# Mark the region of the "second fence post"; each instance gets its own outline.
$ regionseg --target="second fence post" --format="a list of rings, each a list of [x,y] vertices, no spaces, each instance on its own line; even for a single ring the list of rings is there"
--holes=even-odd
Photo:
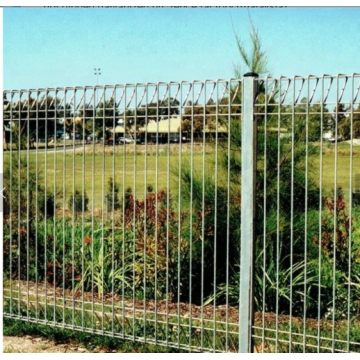
[[[254,258],[253,254],[255,241],[255,210],[256,206],[255,201],[256,179],[256,151],[257,125],[254,106],[254,102],[256,94],[257,80],[258,75],[254,73],[249,73],[244,75],[242,82],[242,117],[241,164],[241,248],[240,271],[240,287],[239,342],[239,352],[244,353],[252,352],[253,300],[253,262]]]

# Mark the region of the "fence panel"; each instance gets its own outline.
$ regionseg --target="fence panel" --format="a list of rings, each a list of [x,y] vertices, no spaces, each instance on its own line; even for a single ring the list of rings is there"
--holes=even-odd
[[[218,81],[144,84],[5,91],[5,185],[9,190],[4,213],[4,285],[5,316],[26,321],[194,351],[236,351],[238,347],[238,301],[227,297],[228,286],[239,262],[240,217],[239,179],[232,185],[230,166],[232,159],[238,162],[239,149],[231,147],[231,140],[227,135],[230,128],[241,129],[241,80],[220,80]],[[237,211],[233,214],[228,210],[230,202]]]
[[[260,90],[255,104],[258,124],[257,211],[255,270],[255,288],[256,318],[253,330],[256,352],[359,352],[359,270],[359,204],[355,202],[354,178],[360,170],[358,145],[360,144],[359,120],[360,112],[359,99],[360,75],[347,75],[317,77],[269,78],[257,80]]]
[[[360,352],[360,283],[359,272],[360,233],[357,176],[360,172],[360,122],[360,75],[343,76],[259,78],[252,74],[241,79],[18,90],[4,92],[4,248],[4,317],[191,351],[234,352]]]

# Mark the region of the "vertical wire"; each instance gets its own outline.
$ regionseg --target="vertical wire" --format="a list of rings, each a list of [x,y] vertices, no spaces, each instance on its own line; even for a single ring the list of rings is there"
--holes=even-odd
[[[216,115],[215,119],[216,123],[215,150],[215,186],[214,221],[214,270],[213,274],[214,286],[214,295],[213,318],[213,351],[216,352],[216,289],[217,283],[216,279],[217,269],[217,226],[218,204],[218,141],[219,143],[218,134],[219,110],[219,102],[217,102],[216,111]],[[218,97],[218,88],[217,86],[217,99]],[[229,102],[231,101],[231,97],[229,95]]]
[[[317,350],[320,354],[320,338],[321,332],[320,328],[321,312],[321,277],[322,255],[322,201],[323,203],[322,196],[323,174],[323,135],[324,113],[324,75],[322,76],[321,97],[321,123],[320,156],[320,165],[319,188],[319,264],[318,269],[319,273],[318,286],[318,315],[317,338]]]
[[[101,310],[102,314],[101,319],[101,324],[102,334],[104,334],[104,293],[105,289],[104,272],[104,249],[105,245],[104,236],[104,215],[105,191],[104,187],[105,183],[105,135],[106,137],[105,128],[105,124],[106,102],[106,85],[103,88],[103,141],[102,148],[103,152],[102,171],[102,228],[101,232],[102,236],[101,245],[102,243],[101,250],[102,254],[101,255],[102,262],[101,267],[101,279],[102,283],[101,300]],[[100,109],[100,104],[99,107]]]
[[[123,270],[122,277],[122,330],[123,340],[125,337],[125,239],[125,210],[126,212],[125,204],[126,196],[125,192],[126,164],[126,141],[124,141],[123,148],[123,193],[122,216],[123,239],[122,244],[122,266]],[[125,132],[126,126],[126,90],[127,88],[125,84],[124,89],[124,118],[123,122],[124,126],[124,138],[126,134]]]
[[[26,244],[27,250],[26,260],[27,266],[27,319],[29,322],[29,306],[30,302],[29,293],[29,231],[30,233],[29,224],[29,211],[30,213],[29,200],[30,196],[29,191],[29,176],[30,158],[29,159],[30,138],[30,90],[28,90],[27,119],[27,210],[27,246]]]
[[[114,337],[115,332],[114,328],[115,318],[115,306],[114,302],[115,294],[115,278],[114,274],[115,270],[115,230],[114,225],[115,213],[114,215],[115,209],[115,145],[116,131],[115,133],[116,125],[116,86],[114,87],[113,110],[113,161],[112,166],[113,164],[112,175],[113,180],[112,187],[112,215],[111,219],[112,227],[112,336]]]
[[[280,142],[280,137],[281,115],[281,77],[279,83],[279,89],[278,112],[278,149],[277,179],[277,228],[276,251],[276,337],[275,352],[278,353],[278,347],[279,325],[279,259],[280,253],[279,255],[280,237],[280,157],[281,153],[280,148],[281,143]]]
[[[192,255],[193,233],[193,186],[193,171],[194,135],[194,81],[192,84],[192,88],[191,93],[192,91],[191,112],[191,163],[190,167],[191,173],[190,196],[190,254],[189,252],[190,257],[189,262],[190,262],[189,267],[189,349],[191,349],[192,335]]]
[[[266,197],[267,195],[267,125],[268,99],[267,97],[268,79],[266,79],[265,84],[265,97],[264,120],[264,185],[263,183],[264,189],[264,201],[263,205],[264,207],[263,240],[263,302],[262,309],[263,307],[262,318],[262,353],[264,352],[265,340],[265,319],[266,297],[266,293],[265,289],[266,281],[266,234],[267,226],[266,228],[267,205]]]
[[[156,211],[155,220],[155,269],[157,269],[158,242],[158,160],[159,154],[158,150],[159,140],[159,95],[160,87],[159,89],[159,82],[157,85],[157,106],[156,113],[157,117],[156,121],[157,121],[156,144],[156,164],[155,177],[156,175],[155,186],[156,198],[155,202],[156,206],[155,211]],[[158,325],[157,318],[157,271],[155,271],[155,292],[154,296],[155,300],[155,345],[157,345],[157,323]]]
[[[146,343],[146,290],[147,286],[146,279],[146,268],[147,264],[146,260],[147,250],[147,203],[148,199],[147,190],[147,166],[148,168],[147,159],[147,149],[148,127],[148,94],[149,86],[150,85],[146,84],[146,96],[145,117],[144,121],[145,135],[144,143],[145,141],[145,150],[144,169],[145,173],[144,178],[144,254],[143,252],[144,260],[144,297],[143,304],[144,326],[144,343]]]
[[[21,149],[21,93],[19,90],[19,114],[18,137],[18,230],[18,280],[18,314],[21,318],[21,244],[20,240],[21,210],[21,192],[20,194],[21,186]],[[46,305],[46,298],[45,303]]]
[[[228,140],[227,157],[227,210],[226,219],[227,217],[226,229],[226,277],[226,333],[225,344],[226,342],[225,351],[228,352],[229,350],[229,268],[230,238],[230,180],[231,170],[230,172],[231,165],[230,161],[231,155],[231,115],[232,111],[231,92],[231,79],[229,79],[229,91],[228,114],[227,136]],[[216,104],[219,101],[217,92]],[[219,82],[217,82],[216,87],[219,88]],[[227,86],[225,82],[225,87]]]
[[[135,265],[136,259],[135,254],[137,242],[136,244],[136,185],[136,172],[137,158],[136,151],[137,153],[136,142],[136,137],[137,115],[137,95],[138,87],[135,83],[134,92],[135,90],[134,101],[134,119],[132,120],[134,128],[133,130],[134,138],[134,154],[133,159],[134,173],[134,177],[133,182],[134,180],[133,203],[133,300],[132,298],[133,306],[133,338],[135,342]]]
[[[48,283],[47,274],[47,161],[48,139],[48,127],[47,129],[48,121],[48,89],[46,89],[45,98],[45,176],[44,203],[45,212],[44,219],[44,224],[45,232],[44,230],[45,240],[44,250],[45,280],[45,324],[47,324],[47,281]]]
[[[169,91],[168,92],[168,137],[167,142],[168,140],[168,146],[167,151],[168,149],[167,160],[167,214],[166,237],[166,295],[166,345],[168,348],[168,341],[169,335],[168,337],[169,317],[169,260],[169,213],[170,191],[170,132],[171,110],[170,106],[171,96],[171,86],[169,82],[168,87]]]
[[[206,127],[205,129],[206,121],[206,80],[204,86],[204,95],[203,118],[203,147],[202,152],[203,150],[202,183],[202,216],[201,214],[202,222],[201,248],[201,350],[203,350],[204,326],[204,313],[203,309],[204,305],[204,254],[205,220],[205,151],[206,147],[205,143]]]
[[[63,261],[62,265],[63,269],[63,328],[65,328],[66,317],[65,316],[66,297],[65,288],[65,280],[66,275],[65,270],[65,259],[66,245],[65,218],[66,196],[66,106],[67,108],[66,101],[66,88],[64,88],[64,128],[63,151],[63,215]]]
[[[91,322],[92,332],[94,335],[94,277],[94,244],[95,240],[94,223],[94,210],[95,204],[94,200],[95,196],[95,133],[96,111],[96,96],[97,90],[95,85],[93,88],[93,121],[92,144],[92,220],[92,224],[91,226],[92,230],[91,253]]]
[[[13,263],[12,254],[12,246],[13,233],[12,235],[13,228],[12,224],[13,220],[12,207],[13,195],[12,197],[13,185],[12,187],[13,179],[12,165],[13,149],[13,93],[11,90],[10,97],[10,122],[9,120],[10,128],[10,147],[9,170],[10,174],[9,195],[9,209],[10,243],[9,259],[10,267],[10,285],[9,283],[10,291],[10,319],[13,315],[12,300],[12,276],[13,278],[12,269],[12,261]],[[36,223],[36,248],[37,250],[37,220]],[[37,251],[36,253],[36,270],[37,268]],[[37,317],[37,301],[36,303],[36,319]],[[36,205],[38,202],[36,198]],[[37,270],[35,273],[37,277]],[[36,282],[37,285],[37,278]],[[36,174],[37,177],[37,171]],[[37,197],[37,191],[36,194]]]
[[[75,214],[77,214],[77,201],[75,201],[75,196],[76,198],[75,191],[75,119],[76,97],[76,89],[74,89],[74,93],[73,98],[74,98],[73,113],[72,121],[73,125],[73,170],[72,178],[73,192],[72,227],[72,269],[71,267],[72,273],[72,328],[75,329],[75,296],[74,298],[75,292],[75,248],[74,250],[75,244]]]
[[[86,134],[85,136],[86,113],[86,88],[84,88],[83,101],[83,116],[82,131],[83,129],[82,138],[83,148],[82,171],[82,230],[81,245],[83,249],[82,254],[82,271],[81,275],[82,287],[82,327],[84,332],[85,325],[85,321],[84,302],[85,281],[84,276],[85,270],[84,272],[85,260],[85,231],[84,227],[85,215],[85,152]]]
[[[36,209],[35,232],[35,270],[36,268],[35,275],[35,287],[36,297],[35,314],[37,324],[38,322],[38,232],[39,214],[38,216],[39,210],[39,201],[38,190],[39,186],[38,185],[39,179],[38,172],[39,174],[38,163],[38,156],[39,138],[38,134],[39,132],[38,128],[39,118],[38,111],[39,91],[36,91],[36,148],[36,158],[35,160],[36,164],[35,169],[36,167],[36,188],[35,192],[36,200]],[[11,151],[12,149],[12,143],[11,145]],[[12,131],[11,134],[12,136]]]
[[[295,152],[294,147],[295,149],[295,100],[296,78],[294,75],[293,82],[293,90],[292,113],[292,138],[291,161],[291,211],[290,218],[291,216],[290,225],[290,285],[290,297],[289,320],[289,353],[293,352],[292,351],[292,321],[293,299],[293,253],[294,233],[293,229],[294,223],[294,172]]]
[[[351,92],[351,102],[350,127],[351,135],[350,152],[349,187],[349,201],[350,205],[349,216],[349,228],[348,233],[349,231],[348,260],[349,267],[348,272],[348,300],[347,313],[348,311],[347,318],[347,352],[350,352],[350,310],[351,288],[351,263],[352,257],[351,259],[352,243],[352,213],[353,195],[352,190],[353,183],[352,185],[353,169],[353,148],[354,126],[353,122],[354,104],[354,75],[352,75]]]
[[[53,244],[54,262],[53,260],[54,282],[53,290],[54,294],[54,326],[56,326],[56,240],[57,242],[56,233],[56,183],[57,161],[57,132],[56,134],[57,129],[56,125],[57,121],[57,102],[56,104],[57,96],[57,89],[55,89],[54,98],[55,109],[54,112],[54,191],[53,216],[53,229],[54,235]]]
[[[180,257],[181,251],[181,220],[182,216],[181,211],[181,185],[182,163],[182,128],[180,125],[179,132],[179,170],[178,174],[179,176],[178,193],[179,191],[178,198],[178,267],[177,298],[177,321],[178,319],[177,328],[177,333],[178,347],[180,350],[180,331],[181,333],[180,324],[180,305],[181,283],[181,255]],[[179,101],[180,111],[179,110],[181,122],[182,124],[182,104],[183,98],[182,93],[183,89],[183,85],[184,84],[180,83],[180,103]]]
[[[303,351],[305,354],[306,348],[306,319],[307,311],[306,313],[307,301],[307,247],[308,225],[308,166],[309,144],[309,105],[310,98],[309,100],[310,82],[310,77],[308,77],[307,86],[307,93],[306,116],[306,138],[305,142],[306,148],[305,153],[306,151],[305,162],[305,215],[304,252],[304,301],[303,324]]]
[[[336,351],[335,350],[335,305],[336,287],[335,289],[336,281],[336,235],[337,219],[336,215],[337,211],[337,168],[338,134],[338,125],[339,107],[340,103],[338,103],[339,95],[339,75],[337,76],[336,99],[336,104],[335,117],[336,121],[335,128],[335,163],[334,186],[334,239],[333,252],[334,250],[333,257],[333,292],[332,323],[333,321],[332,328],[332,352]]]
[[[243,249],[241,242],[242,224],[241,217],[242,219],[241,208],[241,203],[240,205],[240,215],[238,220],[240,225],[239,230],[240,228],[239,245],[240,243],[239,249],[240,247],[239,258],[238,256],[239,266],[238,272],[239,278],[239,287],[238,292],[239,300],[238,307],[239,311],[238,326],[237,341],[238,339],[238,352],[240,353],[240,346],[241,339],[242,325],[240,319],[240,310],[241,304],[240,300],[241,292],[241,265],[242,261],[241,256],[241,252]],[[245,101],[244,100],[245,96],[244,85],[244,79],[242,79],[241,100],[241,113],[240,124],[241,134],[241,142],[243,138],[244,118],[244,105]],[[243,181],[242,183],[241,175],[239,181],[240,179],[240,194]],[[242,155],[241,150],[240,148],[240,153],[241,159],[242,161]],[[235,153],[236,155],[236,151],[235,149]]]

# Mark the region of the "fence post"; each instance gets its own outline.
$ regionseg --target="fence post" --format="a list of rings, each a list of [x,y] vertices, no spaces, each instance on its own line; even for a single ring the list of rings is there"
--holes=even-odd
[[[254,102],[256,94],[257,74],[253,73],[248,73],[244,75],[242,83],[242,125],[241,156],[241,238],[240,281],[239,338],[239,353],[252,353],[253,301],[253,254],[255,239],[255,200],[256,178],[256,148],[257,124],[255,115]]]

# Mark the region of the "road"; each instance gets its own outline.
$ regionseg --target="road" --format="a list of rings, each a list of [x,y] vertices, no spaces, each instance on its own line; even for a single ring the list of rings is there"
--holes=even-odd
[[[53,147],[48,147],[47,149],[43,148],[38,149],[34,148],[28,150],[26,149],[19,151],[23,154],[28,152],[29,150],[29,153],[34,153],[38,152],[39,154],[47,152],[47,153],[60,152],[64,152],[64,146],[63,146],[60,145],[55,148]],[[65,147],[65,151],[73,151],[74,147],[71,145],[70,147],[69,145]],[[83,145],[75,145],[75,150],[78,149],[82,149],[83,147]],[[13,149],[13,153],[14,153],[18,151],[17,149]],[[86,149],[91,145],[85,145],[85,149]],[[4,151],[4,152],[8,152],[5,148]]]

